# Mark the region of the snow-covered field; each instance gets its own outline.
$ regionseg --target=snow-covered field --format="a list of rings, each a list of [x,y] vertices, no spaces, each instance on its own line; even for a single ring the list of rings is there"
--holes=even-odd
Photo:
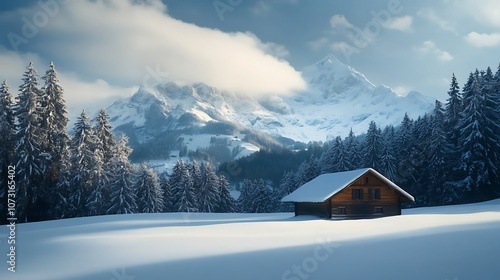
[[[0,247],[3,257],[0,279],[100,279],[104,280],[175,279],[189,280],[193,279],[226,280],[250,279],[254,280],[279,279],[297,280],[302,279],[475,279],[500,279],[500,200],[482,203],[457,206],[423,208],[407,210],[400,216],[367,220],[321,220],[310,217],[293,217],[292,213],[274,214],[137,214],[83,218],[16,225],[16,273],[8,272],[7,239],[9,232],[7,226],[2,226],[0,232]]]

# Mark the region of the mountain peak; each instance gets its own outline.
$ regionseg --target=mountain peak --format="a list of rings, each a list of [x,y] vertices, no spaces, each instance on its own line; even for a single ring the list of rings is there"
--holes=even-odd
[[[323,59],[318,62],[318,64],[329,63],[339,63],[345,65],[344,63],[340,62],[340,60],[334,55],[330,53],[323,58]]]

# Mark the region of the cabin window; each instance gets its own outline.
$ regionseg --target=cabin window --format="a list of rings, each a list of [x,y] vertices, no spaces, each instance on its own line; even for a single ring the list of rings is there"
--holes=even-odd
[[[363,199],[363,189],[353,189],[352,192],[352,199],[354,200],[358,200]]]
[[[379,206],[375,207],[375,214],[383,214],[383,207]]]
[[[337,214],[340,215],[346,215],[346,208],[344,207],[340,207],[338,208],[337,209]]]
[[[369,177],[365,177],[365,185],[368,185],[369,183]]]
[[[380,189],[370,189],[370,198],[373,199],[380,199]]]

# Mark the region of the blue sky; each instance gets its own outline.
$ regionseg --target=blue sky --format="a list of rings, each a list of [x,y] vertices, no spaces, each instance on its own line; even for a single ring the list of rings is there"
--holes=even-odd
[[[43,0],[39,1],[1,1],[0,8],[0,79],[6,79],[13,89],[17,88],[21,76],[28,62],[32,60],[41,75],[45,71],[49,62],[54,60],[69,102],[74,106],[91,106],[91,102],[106,100],[133,93],[141,83],[149,85],[170,80],[181,82],[201,81],[221,88],[257,96],[274,93],[281,94],[304,90],[305,84],[299,73],[302,67],[313,63],[331,53],[361,72],[375,84],[386,84],[402,95],[411,90],[445,100],[451,75],[455,71],[461,86],[471,70],[491,66],[495,72],[500,60],[498,55],[500,48],[500,3],[495,0],[425,0],[421,1],[401,0],[328,1],[282,0],[257,1],[243,0],[188,1],[178,0]]]

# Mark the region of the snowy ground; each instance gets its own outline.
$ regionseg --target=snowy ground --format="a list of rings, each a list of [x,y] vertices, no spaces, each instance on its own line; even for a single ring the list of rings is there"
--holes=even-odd
[[[16,273],[7,271],[7,244],[8,228],[3,225],[0,231],[0,247],[3,258],[0,279],[100,279],[105,280],[174,279],[189,280],[193,279],[226,280],[250,279],[254,280],[279,279],[297,280],[302,279],[467,279],[500,279],[500,199],[484,203],[445,207],[425,208],[406,210],[402,216],[366,220],[352,220],[344,221],[320,220],[309,217],[295,218],[290,213],[280,214],[146,214],[124,215],[84,218],[16,225]]]

